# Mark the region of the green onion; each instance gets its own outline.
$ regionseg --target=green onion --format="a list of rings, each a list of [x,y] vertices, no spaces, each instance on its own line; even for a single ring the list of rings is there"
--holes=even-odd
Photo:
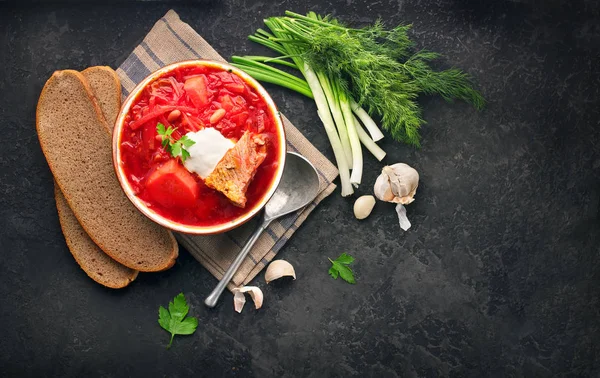
[[[325,94],[316,75],[308,65],[304,65],[303,71],[308,84],[311,88],[317,107],[319,116],[324,125],[328,137],[334,153],[340,175],[342,196],[347,196],[353,193],[353,189],[349,177],[349,169],[345,154],[334,124]]]
[[[360,184],[363,170],[362,144],[380,161],[386,153],[375,143],[383,138],[383,134],[369,114],[376,114],[381,117],[382,126],[393,138],[416,146],[420,144],[419,128],[425,122],[421,117],[421,110],[416,100],[420,94],[438,94],[448,101],[458,99],[470,102],[478,109],[482,108],[485,102],[482,96],[471,87],[470,76],[455,68],[443,71],[434,71],[428,63],[440,56],[436,53],[424,50],[412,53],[414,44],[407,35],[410,26],[399,26],[387,31],[380,22],[365,28],[355,29],[344,26],[336,20],[309,12],[306,16],[287,11],[285,17],[272,17],[263,21],[269,30],[259,29],[249,39],[279,53],[277,57],[254,56],[232,57],[233,65],[259,80],[282,86],[314,99],[320,117],[333,150],[340,176],[343,197],[352,194],[354,185]],[[272,66],[277,65],[297,70],[304,79]]]

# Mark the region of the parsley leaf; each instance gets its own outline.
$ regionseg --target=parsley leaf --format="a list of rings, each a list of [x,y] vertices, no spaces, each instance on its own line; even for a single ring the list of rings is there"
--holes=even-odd
[[[162,138],[162,145],[165,149],[168,152],[174,157],[180,156],[183,163],[190,155],[186,148],[188,148],[195,144],[195,142],[187,137],[187,135],[182,136],[180,139],[175,141],[172,137],[172,133],[178,128],[172,128],[170,125],[166,130],[164,124],[158,123],[156,127],[156,131]]]
[[[183,138],[178,139],[180,140],[178,141],[182,143],[185,148],[190,147],[195,144],[195,141],[189,139],[187,135],[185,135],[181,137]]]
[[[174,144],[171,144],[170,152],[173,157],[176,157],[180,155],[182,150],[181,145],[177,143],[172,143]]]
[[[355,279],[352,271],[348,265],[355,261],[355,258],[345,253],[342,253],[336,260],[332,260],[328,258],[332,265],[328,272],[332,278],[336,279],[340,277],[347,282],[351,284],[355,284]]]
[[[181,158],[183,162],[188,158],[190,157],[190,156],[189,152],[186,149],[182,149],[181,154]]]
[[[198,325],[198,320],[194,317],[186,317],[189,310],[186,300],[183,293],[179,293],[168,306],[168,310],[162,306],[159,307],[159,316],[158,323],[162,328],[171,333],[171,338],[169,343],[167,349],[171,347],[173,339],[175,335],[189,335],[194,333]]]

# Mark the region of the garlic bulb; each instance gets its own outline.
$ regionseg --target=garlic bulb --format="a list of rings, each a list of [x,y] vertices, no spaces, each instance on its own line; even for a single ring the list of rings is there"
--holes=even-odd
[[[385,166],[376,181],[374,187],[374,193],[377,198],[383,201],[401,204],[408,204],[412,203],[418,186],[419,178],[419,174],[415,169],[404,163],[398,163],[390,166]]]
[[[275,260],[270,263],[266,270],[265,275],[265,279],[267,284],[274,280],[278,279],[285,276],[291,276],[295,280],[296,278],[295,271],[292,265],[288,262],[284,260]]]
[[[360,220],[368,217],[372,211],[374,207],[376,201],[374,197],[370,195],[365,195],[360,197],[355,201],[354,208],[354,214],[356,218]]]
[[[415,169],[404,163],[399,163],[389,166],[385,166],[376,181],[374,188],[375,196],[380,200],[397,204],[396,209],[401,229],[405,231],[411,227],[411,224],[407,217],[404,205],[412,203],[418,186],[419,178],[419,174]]]
[[[256,309],[261,308],[263,301],[263,293],[261,289],[255,286],[243,286],[245,287],[235,288],[232,291],[234,295],[234,310],[241,314],[243,308],[246,301],[244,293],[248,292],[254,303]]]

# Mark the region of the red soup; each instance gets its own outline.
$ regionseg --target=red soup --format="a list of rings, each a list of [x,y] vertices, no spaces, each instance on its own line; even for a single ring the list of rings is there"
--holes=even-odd
[[[252,209],[266,194],[277,174],[280,149],[280,137],[275,117],[265,101],[254,88],[232,72],[213,67],[199,66],[180,66],[163,74],[147,84],[133,101],[124,120],[120,142],[121,161],[125,176],[137,197],[144,201],[149,208],[171,221],[192,226],[213,226],[232,221]],[[183,141],[201,133],[215,135],[227,145],[223,156],[212,157],[216,165],[205,178],[190,168],[190,162],[199,160],[214,147],[212,142],[204,140],[187,147]]]

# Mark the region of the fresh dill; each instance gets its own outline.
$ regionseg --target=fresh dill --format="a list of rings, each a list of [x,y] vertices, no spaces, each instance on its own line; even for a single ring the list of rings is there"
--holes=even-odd
[[[284,64],[288,66],[294,65],[283,58],[291,57],[303,74],[303,69],[298,64],[298,60],[306,64],[315,72],[324,74],[360,106],[365,108],[370,115],[380,115],[383,129],[387,130],[394,139],[416,146],[420,145],[419,127],[425,123],[418,101],[419,95],[440,95],[445,101],[462,100],[473,105],[478,110],[484,108],[485,100],[473,87],[471,77],[461,70],[454,68],[438,71],[431,66],[431,62],[440,58],[440,54],[425,50],[415,51],[415,44],[408,35],[411,25],[401,25],[386,31],[382,22],[377,21],[373,25],[358,29],[347,27],[337,20],[329,17],[322,17],[310,11],[306,16],[287,11],[285,17],[272,17],[264,21],[271,31],[259,30],[251,39],[276,51],[285,56],[271,62],[266,57],[251,57],[255,62]],[[242,63],[238,66],[244,70],[248,66],[250,75],[269,76],[271,82],[282,85],[307,95],[307,85],[286,75],[280,75],[283,71],[270,67],[268,72],[253,65],[246,66]]]

